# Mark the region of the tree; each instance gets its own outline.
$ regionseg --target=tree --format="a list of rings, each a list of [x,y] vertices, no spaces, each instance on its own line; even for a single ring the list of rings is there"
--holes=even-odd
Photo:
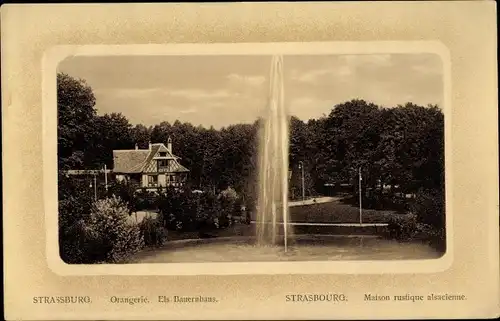
[[[113,150],[126,149],[133,149],[135,145],[132,134],[132,126],[126,117],[120,113],[112,113],[96,117],[94,120],[94,125],[95,131],[99,133],[94,138],[93,142],[86,155],[86,163],[95,168],[101,168],[105,164],[111,169],[113,165]]]
[[[137,124],[136,126],[131,129],[131,137],[133,142],[138,145],[138,148],[142,149],[146,149],[150,146],[148,145],[151,140],[152,132],[153,128],[151,127],[147,127],[141,124]]]
[[[93,204],[93,196],[87,185],[82,181],[73,179],[59,173],[58,184],[58,210],[59,250],[62,260],[68,263],[79,263],[82,258],[86,255],[85,249],[86,245],[84,243],[86,231],[85,226],[81,223],[88,220]]]
[[[316,164],[316,169],[323,169],[322,179],[332,182],[350,182],[356,186],[352,193],[357,195],[357,179],[360,166],[363,172],[364,182],[363,188],[366,190],[366,186],[375,187],[380,171],[376,163],[376,150],[380,136],[380,107],[362,100],[352,100],[335,106],[329,116],[324,119],[316,128],[320,129],[320,134],[316,139],[316,147],[325,154],[318,158],[323,160],[324,164]]]
[[[94,127],[94,120],[96,116],[95,103],[95,97],[91,88],[84,80],[74,78],[64,73],[58,73],[57,78],[58,137],[58,160],[60,169],[81,168],[85,168],[84,157],[85,153],[95,136]]]

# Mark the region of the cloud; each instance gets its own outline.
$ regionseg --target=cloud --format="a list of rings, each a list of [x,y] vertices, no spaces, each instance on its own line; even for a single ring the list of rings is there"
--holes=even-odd
[[[163,89],[159,88],[103,88],[101,89],[94,89],[94,93],[98,95],[105,95],[109,97],[118,98],[135,98],[150,97],[148,96],[163,94]]]
[[[182,114],[189,114],[197,112],[197,109],[193,107],[190,107],[190,108],[178,111]]]
[[[194,101],[212,99],[225,99],[239,96],[240,94],[221,89],[211,90],[198,89],[194,88],[181,89],[159,88],[110,88],[97,90],[94,92],[100,95],[104,95],[115,98],[122,98],[143,99],[153,97],[163,97],[161,98],[174,97]]]
[[[220,89],[221,90],[212,90],[190,89],[180,89],[176,90],[170,90],[168,93],[169,96],[180,97],[191,100],[219,99],[229,98],[239,95],[236,93],[232,93],[228,91]]]
[[[245,85],[256,86],[254,87],[260,86],[265,83],[266,78],[263,76],[253,76],[234,74],[235,73],[231,74],[226,77],[229,81]]]
[[[324,69],[318,69],[310,70],[306,72],[301,72],[297,70],[292,70],[291,75],[292,80],[299,82],[306,83],[315,83],[324,77],[348,77],[353,75],[353,69],[348,66],[339,66],[339,67]]]

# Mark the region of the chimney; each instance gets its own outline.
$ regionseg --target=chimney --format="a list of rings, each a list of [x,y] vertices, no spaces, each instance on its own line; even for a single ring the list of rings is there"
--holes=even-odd
[[[138,144],[136,142],[135,146],[135,150],[138,150]]]
[[[149,140],[149,150],[153,149],[152,148],[151,142]]]
[[[172,152],[172,140],[170,136],[169,135],[167,142],[167,149],[168,149],[171,154]]]

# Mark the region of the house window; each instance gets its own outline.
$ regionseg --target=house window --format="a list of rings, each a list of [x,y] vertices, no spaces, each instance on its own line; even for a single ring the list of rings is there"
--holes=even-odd
[[[158,176],[156,175],[148,175],[148,186],[157,186],[158,182]]]
[[[168,160],[164,159],[162,160],[158,160],[158,167],[160,168],[167,167],[168,165]]]
[[[162,157],[166,157],[167,155],[167,153],[165,152],[159,152],[159,156]]]

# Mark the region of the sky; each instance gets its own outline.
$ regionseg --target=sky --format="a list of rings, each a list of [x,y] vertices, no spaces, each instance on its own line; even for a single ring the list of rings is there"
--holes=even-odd
[[[163,121],[173,122],[177,120],[207,127],[213,126],[217,128],[238,123],[251,123],[264,112],[268,98],[271,56],[227,55],[216,56],[76,56],[65,59],[58,65],[58,72],[64,72],[73,77],[83,79],[91,86],[96,97],[96,108],[99,114],[119,112],[126,116],[132,124],[156,125]],[[285,103],[289,113],[305,121],[327,115],[335,105],[353,99],[362,99],[386,107],[390,107],[411,102],[421,105],[435,104],[443,106],[443,66],[439,56],[432,54],[368,54],[364,55],[321,55],[283,56]]]

